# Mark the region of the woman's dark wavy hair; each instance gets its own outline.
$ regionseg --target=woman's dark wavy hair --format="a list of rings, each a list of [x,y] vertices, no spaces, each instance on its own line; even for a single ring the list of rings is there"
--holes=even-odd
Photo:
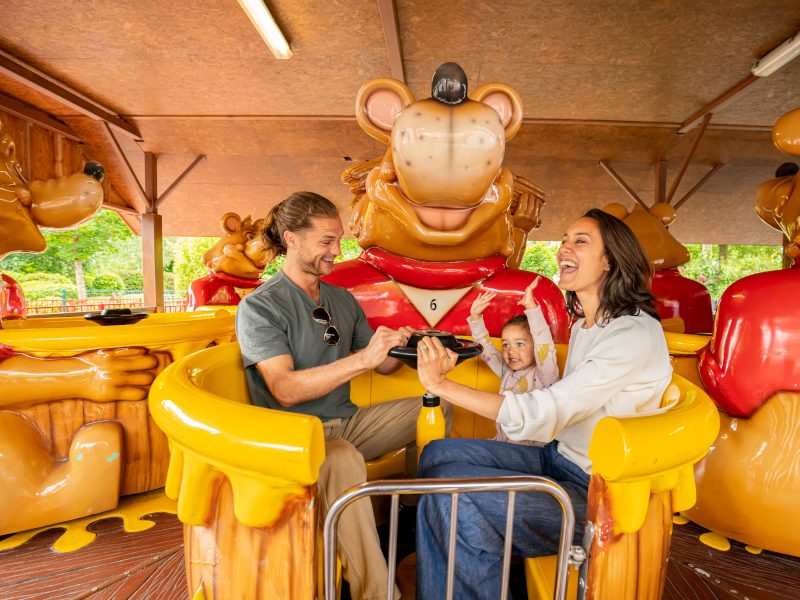
[[[603,325],[618,317],[625,315],[635,315],[643,312],[660,321],[653,304],[654,298],[650,291],[652,276],[652,268],[639,242],[629,227],[621,220],[595,207],[582,215],[597,221],[604,246],[609,268],[600,286],[597,322]],[[583,317],[584,313],[575,291],[568,291],[566,295],[567,309],[572,317]]]
[[[312,192],[300,191],[292,194],[271,209],[264,220],[264,227],[262,235],[267,251],[267,263],[272,262],[277,256],[286,254],[286,247],[284,237],[286,231],[296,232],[312,228],[312,217],[335,217],[339,214],[335,205],[328,199],[318,194]]]

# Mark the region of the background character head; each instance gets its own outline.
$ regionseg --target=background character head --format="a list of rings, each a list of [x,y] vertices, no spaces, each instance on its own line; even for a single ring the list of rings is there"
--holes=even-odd
[[[488,83],[469,93],[467,78],[462,69],[454,63],[444,63],[432,78],[432,97],[417,101],[405,83],[389,78],[380,78],[367,82],[359,91],[356,102],[356,118],[364,131],[388,146],[384,159],[375,162],[367,177],[364,196],[357,197],[350,228],[363,248],[376,246],[407,257],[423,260],[466,260],[499,254],[509,257],[514,247],[512,214],[519,204],[512,206],[514,178],[502,165],[506,142],[520,129],[523,103],[515,90],[501,83]],[[350,169],[344,177],[349,184],[354,173]],[[538,207],[530,202],[530,214],[538,213]]]
[[[763,183],[756,192],[755,211],[759,218],[771,227],[784,233],[788,241],[785,248],[785,254],[796,261],[800,257],[800,178],[794,163],[783,163],[776,173],[776,177]],[[800,107],[781,116],[773,128],[773,141],[779,150],[800,157]]]
[[[215,273],[222,273],[246,279],[257,279],[267,264],[267,247],[262,236],[264,220],[259,218],[254,223],[249,215],[242,220],[238,214],[230,212],[225,214],[221,217],[220,222],[224,235],[215,245],[204,254],[203,261],[208,268]]]
[[[84,172],[52,180],[27,182],[24,177],[22,167],[16,156],[16,144],[4,129],[0,121],[0,258],[13,251],[40,252],[46,248],[46,243],[39,229],[67,229],[80,225],[94,215],[101,208],[104,194],[100,183],[103,179],[103,168],[97,163],[87,163]]]
[[[676,219],[676,210],[667,203],[656,203],[646,212],[638,203],[634,204],[633,209],[629,212],[623,204],[613,203],[604,207],[603,210],[623,221],[632,231],[638,240],[654,270],[660,270],[678,267],[689,261],[690,257],[688,250],[669,233],[668,227]]]

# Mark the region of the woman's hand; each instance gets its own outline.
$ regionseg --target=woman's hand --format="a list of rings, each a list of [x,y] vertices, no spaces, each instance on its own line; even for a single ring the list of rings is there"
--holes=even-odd
[[[524,306],[526,310],[529,310],[537,307],[538,303],[535,299],[533,295],[533,290],[538,286],[541,276],[537,276],[532,283],[528,285],[524,291],[523,298],[517,304]]]
[[[448,349],[444,348],[438,338],[422,337],[417,346],[417,370],[419,379],[427,391],[436,394],[439,387],[446,379],[446,375],[455,367],[458,360],[458,355]]]
[[[471,306],[470,313],[470,318],[475,319],[481,316],[481,315],[496,296],[497,292],[485,292],[479,295],[474,301]]]

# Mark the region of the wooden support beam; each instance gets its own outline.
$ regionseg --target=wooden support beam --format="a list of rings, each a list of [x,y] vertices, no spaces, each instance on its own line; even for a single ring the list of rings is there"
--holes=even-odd
[[[676,203],[675,203],[674,207],[676,210],[684,203],[697,191],[706,183],[711,176],[724,166],[724,163],[716,163],[707,174]]]
[[[144,190],[148,205],[148,212],[156,212],[157,188],[157,155],[151,152],[144,152],[145,166],[145,181]]]
[[[654,182],[654,202],[657,203],[664,201],[666,194],[666,184],[667,164],[667,160],[660,160],[655,163]]]
[[[134,215],[138,218],[141,214],[133,208],[127,206],[123,206],[104,201],[102,207],[111,210],[118,213],[123,213],[127,214]]]
[[[610,165],[606,160],[600,160],[599,164],[626,193],[629,197],[639,203],[645,210],[649,210],[649,208],[646,204],[612,167]]]
[[[107,123],[104,124],[105,129],[116,151],[118,156],[126,166],[129,174],[135,183],[141,198],[149,207],[149,200],[142,185],[137,176],[114,134]]]
[[[7,113],[20,118],[28,122],[76,142],[82,142],[75,132],[69,126],[57,120],[43,111],[0,93],[0,109]]]
[[[157,212],[156,206],[157,190],[157,155],[150,152],[145,152],[145,184],[144,188],[148,203],[147,213],[141,215],[142,235],[143,277],[144,301],[145,307],[154,307],[157,312],[162,312],[164,304],[163,283],[163,256],[162,217]]]
[[[391,74],[394,78],[404,82],[405,81],[401,50],[399,41],[400,37],[397,19],[396,6],[394,0],[377,0],[379,12],[385,40]]]
[[[154,307],[158,313],[162,311],[164,305],[163,282],[163,250],[162,227],[162,216],[155,212],[148,212],[141,215],[142,233],[143,285],[145,307]]]
[[[665,202],[670,203],[698,146],[711,119],[713,113],[707,113],[704,117],[702,123],[689,151],[685,157],[682,163],[666,197]]]
[[[208,157],[205,155],[199,155],[194,160],[173,182],[156,200],[155,207],[157,210],[158,208],[166,198],[181,182],[199,163]]]
[[[30,88],[51,98],[85,115],[112,125],[137,141],[141,141],[141,137],[136,127],[120,117],[108,108],[29,65],[0,49],[0,72]]]
[[[699,125],[708,113],[717,112],[730,104],[735,100],[751,85],[761,78],[749,74],[749,75],[724,92],[719,96],[704,106],[684,121],[680,126],[677,133],[682,134],[687,133]]]

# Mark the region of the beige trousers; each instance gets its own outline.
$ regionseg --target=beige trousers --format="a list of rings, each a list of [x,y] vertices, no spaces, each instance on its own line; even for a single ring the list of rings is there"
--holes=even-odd
[[[318,482],[321,511],[320,517],[323,521],[331,504],[349,488],[366,481],[366,469],[365,462],[402,447],[410,447],[408,451],[416,462],[416,422],[421,406],[421,397],[413,397],[384,403],[359,410],[349,419],[336,419],[323,422],[326,444],[326,458],[321,467]],[[355,502],[342,511],[338,525],[338,548],[345,577],[349,583],[352,600],[387,600],[387,564],[381,550],[371,502],[366,498]],[[452,410],[443,403],[449,433]],[[395,599],[400,597],[395,586]]]

